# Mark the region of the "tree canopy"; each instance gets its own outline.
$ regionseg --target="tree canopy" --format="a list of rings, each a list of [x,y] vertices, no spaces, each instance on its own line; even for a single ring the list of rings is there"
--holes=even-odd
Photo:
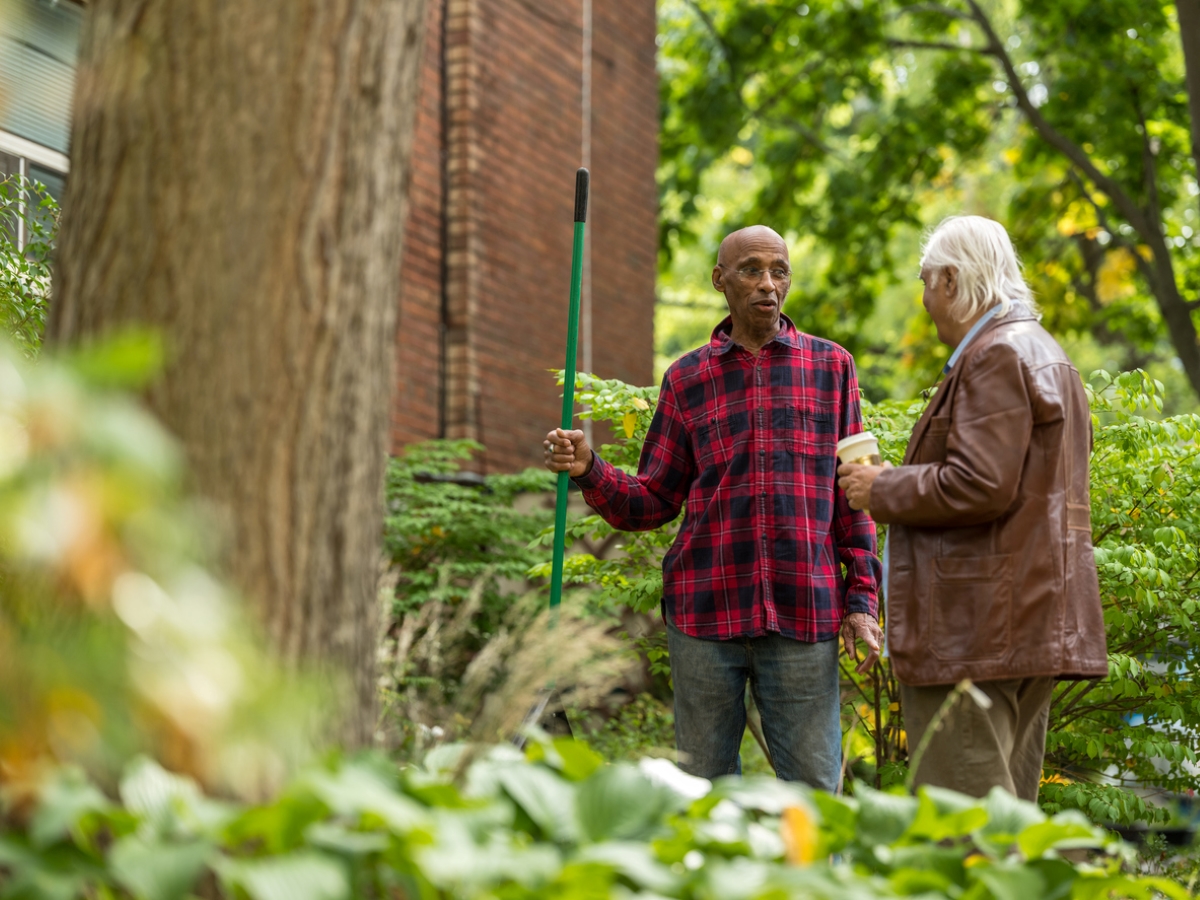
[[[949,0],[945,3],[886,0],[756,0],[663,0],[660,11],[663,118],[661,251],[664,271],[703,234],[704,213],[729,227],[760,220],[790,234],[802,253],[787,310],[801,327],[836,339],[856,353],[889,353],[865,326],[882,292],[915,269],[910,236],[954,210],[991,215],[1010,228],[1052,330],[1083,334],[1114,352],[1119,365],[1143,365],[1158,358],[1182,368],[1193,391],[1200,394],[1198,200],[1195,154],[1197,126],[1189,112],[1189,86],[1200,80],[1196,41],[1181,41],[1180,22],[1200,17],[1197,0],[1174,4],[1153,0]],[[738,180],[734,202],[718,216],[699,205],[719,174]],[[930,335],[914,334],[908,340],[924,346],[932,362],[939,355]]]

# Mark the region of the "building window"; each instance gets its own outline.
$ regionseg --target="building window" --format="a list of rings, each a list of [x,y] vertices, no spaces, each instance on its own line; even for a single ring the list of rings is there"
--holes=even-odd
[[[0,130],[0,180],[13,180],[20,192],[20,215],[3,223],[10,239],[22,250],[29,241],[31,221],[47,224],[48,217],[39,207],[37,198],[32,193],[33,183],[40,183],[54,200],[61,205],[69,164],[65,156]]]

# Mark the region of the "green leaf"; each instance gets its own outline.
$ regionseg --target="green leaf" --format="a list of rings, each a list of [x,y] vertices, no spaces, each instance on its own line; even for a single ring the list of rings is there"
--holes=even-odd
[[[574,859],[581,862],[598,862],[606,864],[639,887],[664,895],[673,895],[678,889],[680,878],[658,860],[647,844],[635,842],[610,841],[590,845],[581,849]]]
[[[903,835],[906,840],[924,839],[935,842],[965,836],[984,826],[988,820],[988,813],[977,801],[955,792],[942,790],[932,792],[928,787],[922,787],[919,792],[919,802],[917,814]],[[945,812],[939,811],[938,804],[934,802],[933,796],[938,796],[946,806],[957,811]]]
[[[1046,821],[1046,816],[1035,804],[1019,799],[1000,787],[993,787],[983,802],[988,815],[988,823],[980,830],[980,836],[997,850],[1001,851],[1016,841],[1018,835],[1028,828]]]
[[[400,793],[393,779],[386,776],[376,767],[362,760],[343,764],[333,771],[319,770],[305,775],[303,783],[338,816],[359,817],[365,814],[377,815],[394,832],[401,835],[426,825],[429,820],[424,810],[416,803]]]
[[[1017,846],[1026,859],[1041,858],[1049,849],[1062,848],[1101,847],[1106,843],[1103,833],[1074,813],[1061,813],[1053,819],[1027,827],[1017,836]]]
[[[890,845],[899,839],[917,816],[919,804],[917,798],[906,795],[889,794],[874,790],[860,783],[855,784],[855,797],[859,803],[859,839],[867,845],[885,844]]]
[[[107,812],[112,806],[98,788],[88,782],[79,769],[63,769],[57,771],[42,791],[37,808],[32,818],[29,831],[31,844],[36,848],[45,848],[78,832],[79,823],[87,814]]]
[[[580,829],[590,841],[620,840],[646,837],[656,828],[664,814],[678,804],[675,796],[652,782],[635,767],[629,764],[617,763],[600,769],[577,787],[576,808]]]
[[[212,845],[204,841],[195,841],[173,844],[145,840],[139,836],[131,835],[118,841],[112,848],[109,859],[113,874],[117,881],[139,900],[178,900],[191,892],[213,851]]]
[[[504,790],[548,837],[555,840],[575,841],[579,834],[576,813],[576,795],[573,786],[541,766],[513,765],[501,769],[497,776]]]
[[[553,743],[561,761],[561,770],[564,776],[572,781],[582,781],[590,776],[604,764],[604,758],[590,748],[586,743],[570,738],[556,738]]]
[[[221,880],[225,885],[242,889],[253,900],[350,900],[350,883],[343,865],[329,856],[311,851],[305,851],[287,856],[250,860],[226,860],[216,867]]]
[[[1027,900],[1044,897],[1045,884],[1039,872],[1021,865],[1006,863],[995,863],[972,867],[969,871],[972,877],[987,887],[994,900]]]

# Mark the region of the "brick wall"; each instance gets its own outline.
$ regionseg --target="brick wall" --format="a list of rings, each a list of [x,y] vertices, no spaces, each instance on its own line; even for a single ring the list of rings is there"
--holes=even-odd
[[[472,437],[487,445],[486,471],[509,471],[540,463],[540,436],[557,422],[561,400],[547,369],[561,367],[564,356],[571,245],[574,171],[581,161],[581,0],[432,0],[414,161],[413,194],[404,257],[392,447],[433,436]],[[643,384],[652,378],[656,227],[657,91],[654,64],[654,0],[595,0],[593,18],[592,201],[590,215],[593,367],[598,374]],[[443,215],[447,217],[445,267],[442,259]]]

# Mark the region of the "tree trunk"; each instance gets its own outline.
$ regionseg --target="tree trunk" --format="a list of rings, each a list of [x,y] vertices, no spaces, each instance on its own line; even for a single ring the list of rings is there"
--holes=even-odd
[[[81,50],[68,187],[48,336],[55,343],[81,342],[130,325],[156,328],[165,339],[169,365],[149,393],[150,404],[183,442],[196,489],[228,513],[228,564],[284,659],[348,670],[352,685],[338,733],[353,744],[367,741],[374,730],[377,572],[400,256],[425,0],[277,0],[261,3],[100,0],[90,5]]]
[[[1172,344],[1178,355],[1185,374],[1195,394],[1200,398],[1200,341],[1190,307],[1180,291],[1174,272],[1173,261],[1164,236],[1159,232],[1141,235],[1154,255],[1148,267],[1153,274],[1149,280],[1151,289],[1155,296]]]
[[[1185,76],[1191,124],[1192,152],[1197,168],[1197,174],[1200,175],[1200,0],[1175,0],[1185,66]]]

